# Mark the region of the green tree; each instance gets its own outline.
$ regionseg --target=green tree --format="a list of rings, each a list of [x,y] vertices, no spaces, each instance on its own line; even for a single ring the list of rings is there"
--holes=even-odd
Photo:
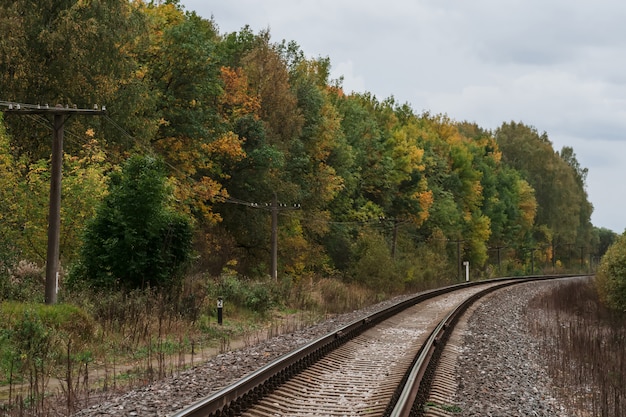
[[[132,156],[124,165],[122,170],[111,173],[109,192],[97,209],[96,216],[87,225],[81,255],[81,265],[78,273],[96,287],[108,287],[141,288],[149,286],[165,288],[175,287],[177,283],[176,279],[190,258],[191,250],[192,227],[189,220],[173,211],[167,204],[172,192],[167,185],[163,163],[153,157]]]
[[[496,139],[503,156],[503,161],[522,175],[534,189],[537,205],[536,227],[530,245],[539,245],[544,247],[547,254],[552,251],[551,255],[554,263],[557,259],[564,259],[569,262],[573,262],[572,254],[568,247],[594,245],[590,218],[593,208],[588,201],[584,183],[586,171],[580,167],[571,148],[564,148],[561,154],[555,152],[546,133],[539,134],[535,129],[520,123],[511,122],[503,124],[496,132]]]
[[[0,28],[11,35],[0,38],[0,90],[6,100],[53,106],[59,104],[90,108],[94,104],[107,105],[109,116],[137,137],[150,138],[157,121],[152,110],[154,96],[142,79],[142,71],[136,60],[137,49],[143,46],[138,40],[144,38],[145,22],[142,11],[143,3],[124,0],[99,0],[89,1],[67,0],[18,0],[0,2]],[[50,130],[46,123],[33,123],[32,119],[15,117],[8,121],[14,144],[21,154],[27,154],[32,161],[48,157]],[[66,132],[87,131],[83,118],[72,118],[65,123]],[[131,145],[119,134],[108,139],[126,149]],[[68,134],[64,149],[73,152],[78,146]],[[111,134],[114,128],[103,120],[93,120],[94,125],[101,123],[102,129]]]
[[[8,279],[8,274],[19,257],[19,250],[20,230],[23,225],[22,216],[24,214],[21,206],[22,200],[20,191],[21,176],[17,162],[13,156],[11,150],[9,138],[5,131],[2,114],[0,112],[0,280]]]
[[[474,124],[460,123],[459,131],[471,141],[468,145],[474,156],[474,165],[481,173],[481,181],[482,196],[481,211],[489,220],[490,234],[488,243],[489,247],[499,250],[503,248],[510,248],[521,249],[524,238],[532,232],[536,211],[536,203],[533,190],[517,171],[506,164],[502,163],[502,155],[493,135]]]
[[[598,242],[599,242],[596,255],[602,257],[606,252],[610,246],[614,243],[618,236],[614,231],[604,228],[596,228],[596,232],[598,236]]]
[[[11,258],[19,258],[42,265],[45,260],[47,244],[47,221],[50,186],[50,159],[42,159],[28,164],[25,157],[16,158],[12,155],[9,140],[2,127],[0,129],[0,200],[2,204],[0,210],[0,249],[10,250]],[[80,243],[80,236],[86,221],[94,216],[95,208],[105,191],[105,173],[110,167],[106,160],[106,155],[95,139],[89,139],[87,134],[86,141],[76,154],[65,153],[63,169],[61,219],[60,259],[63,265],[69,265],[75,260]]]

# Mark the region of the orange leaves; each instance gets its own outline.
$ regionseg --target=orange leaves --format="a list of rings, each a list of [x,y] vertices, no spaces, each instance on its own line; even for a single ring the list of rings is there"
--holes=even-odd
[[[174,194],[179,206],[180,210],[189,214],[194,213],[196,218],[209,224],[213,224],[218,223],[221,219],[220,215],[212,211],[211,203],[219,197],[223,198],[227,197],[227,193],[220,183],[208,177],[204,176],[197,180],[192,180],[188,178],[181,178],[183,179],[174,178],[170,180],[174,187]]]
[[[227,67],[221,67],[220,74],[224,87],[224,92],[219,99],[219,111],[226,119],[231,120],[241,117],[252,113],[256,119],[261,108],[260,98],[250,93],[248,85],[248,79],[241,68],[234,69]]]
[[[211,204],[219,197],[227,197],[227,192],[218,180],[228,177],[228,173],[224,172],[222,167],[225,160],[237,161],[245,157],[245,153],[242,147],[242,140],[232,132],[227,132],[211,142],[204,142],[187,138],[165,138],[159,141],[155,145],[168,162],[169,166],[173,169],[171,173],[173,177],[171,180],[174,186],[176,198],[180,203],[180,209],[188,213],[195,213],[199,218],[211,224],[221,221],[220,216],[212,211]]]

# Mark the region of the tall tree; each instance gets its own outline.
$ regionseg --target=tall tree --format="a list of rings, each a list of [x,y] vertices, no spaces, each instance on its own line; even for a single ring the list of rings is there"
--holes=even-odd
[[[75,0],[52,1],[17,0],[0,2],[0,26],[12,36],[4,36],[0,42],[0,89],[5,100],[38,104],[91,106],[95,104],[108,106],[109,116],[141,139],[151,133],[151,123],[145,120],[147,110],[152,104],[150,93],[137,75],[140,70],[135,59],[136,42],[145,27],[141,4],[124,0],[96,0],[87,2]],[[45,123],[37,123],[25,118],[12,118],[8,123],[17,148],[21,153],[31,155],[32,161],[48,156],[50,129]],[[84,132],[88,128],[79,117],[66,121],[66,131]],[[65,148],[70,151],[80,148],[80,143],[74,143],[69,136]],[[108,138],[112,142],[124,142],[125,136],[118,133]],[[101,130],[107,127],[109,134],[114,131],[110,124],[103,123]],[[127,149],[128,143],[122,143]]]
[[[142,59],[146,69],[146,78],[158,96],[157,110],[161,118],[153,146],[164,158],[170,168],[176,185],[176,193],[182,209],[194,215],[202,223],[213,225],[220,218],[211,208],[216,198],[223,198],[226,194],[222,183],[227,174],[222,168],[231,160],[243,157],[240,138],[232,131],[220,111],[229,105],[224,101],[224,84],[232,79],[220,69],[216,48],[219,38],[213,22],[203,19],[194,13],[185,13],[173,3],[152,5],[146,9],[150,32],[150,45]]]
[[[534,189],[537,202],[537,213],[535,235],[536,244],[542,245],[549,251],[556,252],[550,254],[554,262],[556,258],[571,260],[572,256],[571,247],[588,238],[589,224],[587,224],[592,208],[583,189],[584,171],[578,167],[574,154],[565,149],[565,160],[555,151],[546,133],[540,134],[533,128],[519,123],[512,122],[503,124],[496,132],[496,139],[503,154],[503,160],[512,167],[518,170]],[[582,237],[581,231],[587,236]]]

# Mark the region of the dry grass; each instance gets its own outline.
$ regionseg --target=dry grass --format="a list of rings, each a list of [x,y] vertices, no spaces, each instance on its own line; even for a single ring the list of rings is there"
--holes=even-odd
[[[592,279],[580,279],[562,284],[548,294],[537,298],[530,304],[528,317],[532,317],[530,324],[535,334],[541,341],[541,347],[555,385],[564,404],[569,408],[572,415],[583,416],[626,417],[626,326],[625,317],[602,306],[599,300]]]

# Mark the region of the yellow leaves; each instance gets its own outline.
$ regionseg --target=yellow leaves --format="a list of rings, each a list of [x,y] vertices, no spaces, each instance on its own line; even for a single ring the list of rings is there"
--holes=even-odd
[[[237,136],[233,131],[221,135],[218,139],[208,143],[202,144],[201,148],[206,151],[210,155],[218,155],[230,158],[235,161],[240,160],[246,156],[242,146],[243,140]]]
[[[418,193],[418,196],[420,211],[417,216],[417,220],[416,224],[420,225],[427,220],[430,214],[430,209],[434,202],[434,196],[432,190],[428,190]]]
[[[160,140],[155,143],[155,147],[161,155],[163,155],[169,164],[173,166],[184,175],[194,175],[196,171],[198,157],[197,150],[192,149],[193,141],[186,138],[180,138],[168,137]]]
[[[221,220],[219,214],[213,212],[211,205],[218,198],[222,199],[228,196],[227,192],[217,181],[205,176],[197,180],[193,180],[188,178],[182,178],[170,177],[169,182],[173,187],[177,210],[189,214],[195,213],[197,218],[211,225],[215,224]]]
[[[245,157],[241,139],[234,132],[227,132],[210,142],[204,142],[194,139],[179,137],[170,137],[159,140],[155,145],[161,155],[165,157],[169,164],[173,168],[171,181],[174,187],[174,193],[179,203],[178,209],[190,214],[194,212],[195,216],[211,225],[221,221],[221,217],[212,211],[212,203],[218,198],[228,197],[226,191],[218,181],[221,178],[227,178],[227,174],[222,171],[223,160],[237,161]]]
[[[491,219],[486,216],[481,214],[474,219],[473,235],[475,240],[482,242],[487,242],[491,234]]]
[[[152,18],[153,27],[157,33],[161,33],[164,28],[175,26],[182,23],[185,19],[185,15],[183,11],[178,9],[175,4],[169,3],[160,4],[155,7],[151,6],[146,9],[146,14]]]
[[[524,228],[526,230],[530,229],[534,223],[537,209],[537,201],[535,197],[535,193],[533,188],[527,181],[520,179],[518,182],[519,194],[520,198],[519,207],[521,211],[521,216]]]

